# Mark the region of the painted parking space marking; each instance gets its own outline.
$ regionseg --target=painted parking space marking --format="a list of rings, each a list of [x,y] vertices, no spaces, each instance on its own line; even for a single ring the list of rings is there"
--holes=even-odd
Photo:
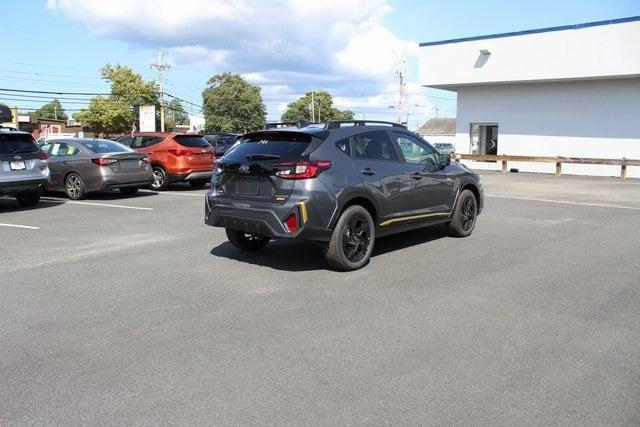
[[[37,230],[41,227],[22,225],[16,224],[0,223],[0,226],[4,227],[19,228],[24,229],[28,229]]]
[[[147,207],[131,206],[115,204],[104,203],[92,202],[85,202],[54,198],[48,197],[44,197],[39,200],[44,202],[81,205],[94,206],[103,207],[116,208],[136,210],[153,211],[155,209]]]
[[[560,204],[574,205],[595,207],[630,210],[640,211],[640,207],[636,207],[621,205],[607,204],[599,203],[579,202],[562,200],[558,200],[538,198],[532,198],[512,196],[491,194],[485,194],[486,197],[509,199],[518,200],[531,201]]]

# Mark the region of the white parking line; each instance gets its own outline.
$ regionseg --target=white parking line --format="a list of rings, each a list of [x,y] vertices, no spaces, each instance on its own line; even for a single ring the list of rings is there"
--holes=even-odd
[[[639,207],[626,206],[622,205],[604,204],[598,203],[576,202],[572,201],[560,200],[545,199],[539,198],[530,198],[502,195],[488,194],[484,195],[488,197],[509,199],[529,201],[533,201],[560,204],[575,205],[597,207],[607,208],[622,209],[629,210],[640,211]]]
[[[198,194],[190,193],[185,193],[166,191],[162,191],[164,192],[159,192],[156,194],[163,195],[172,195],[183,196],[200,197],[200,198],[207,194],[205,193]]]
[[[14,224],[0,223],[0,226],[7,227],[18,228],[27,229],[31,229],[36,230],[41,228],[39,227]]]
[[[40,200],[44,202],[53,202],[57,203],[70,204],[83,205],[105,207],[116,208],[138,210],[151,211],[155,210],[153,208],[122,205],[92,202],[86,202],[76,201],[54,198],[46,197],[42,197]]]

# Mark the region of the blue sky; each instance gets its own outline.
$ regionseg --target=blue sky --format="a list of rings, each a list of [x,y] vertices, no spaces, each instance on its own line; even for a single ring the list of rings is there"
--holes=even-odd
[[[387,106],[395,104],[394,71],[399,57],[405,57],[408,63],[410,119],[411,126],[432,116],[437,105],[441,116],[455,116],[455,94],[420,88],[417,84],[416,46],[420,42],[602,20],[640,15],[640,0],[498,1],[327,0],[313,4],[302,0],[247,1],[221,0],[139,0],[132,2],[117,0],[87,2],[83,0],[3,0],[3,27],[6,41],[0,60],[0,88],[78,92],[106,92],[109,86],[99,78],[99,68],[106,63],[127,64],[147,78],[154,78],[155,74],[149,67],[155,48],[167,49],[173,68],[169,71],[166,91],[193,103],[196,114],[201,103],[200,94],[210,76],[223,71],[239,72],[262,87],[269,120],[277,120],[287,103],[308,90],[329,89],[335,96],[339,107],[353,109],[360,118],[392,119],[394,112]],[[1,102],[32,110],[46,100],[46,95],[0,95]],[[63,100],[63,105],[72,112],[83,107],[84,100]]]

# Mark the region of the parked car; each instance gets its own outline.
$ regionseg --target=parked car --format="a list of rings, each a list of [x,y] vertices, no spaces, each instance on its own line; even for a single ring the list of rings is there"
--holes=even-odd
[[[42,147],[44,145],[48,142],[50,142],[54,140],[64,139],[77,138],[76,134],[68,133],[49,133],[49,134],[45,136],[46,135],[41,136],[35,141],[38,146],[38,147]]]
[[[135,194],[139,188],[150,185],[153,180],[152,170],[146,156],[114,141],[101,139],[74,138],[52,141],[44,145],[41,149],[49,155],[49,167],[51,171],[51,183],[48,188],[54,191],[64,191],[70,199],[77,200],[86,197],[88,193],[105,190],[119,189],[125,195]]]
[[[437,149],[440,153],[448,155],[451,157],[455,156],[455,146],[451,143],[435,143],[434,142],[433,147]]]
[[[37,204],[43,191],[46,187],[50,180],[50,173],[47,161],[47,155],[38,148],[31,134],[0,126],[0,195],[15,196],[18,202],[26,207]]]
[[[209,134],[202,135],[213,148],[216,158],[222,157],[231,146],[236,143],[237,139],[239,135],[221,132],[217,132]]]
[[[322,129],[316,126],[258,131],[242,136],[238,145],[217,162],[211,188],[205,199],[205,224],[225,228],[229,241],[241,250],[253,251],[261,249],[273,238],[294,238],[320,242],[326,259],[331,266],[340,270],[353,270],[364,266],[370,257],[376,237],[442,223],[453,237],[471,235],[483,205],[483,189],[479,176],[464,166],[450,162],[449,156],[438,153],[430,144],[400,125],[386,122],[352,121],[348,122],[329,122]]]
[[[212,176],[215,157],[214,151],[210,144],[201,135],[181,134],[174,134],[167,132],[138,132],[118,138],[119,142],[141,153],[147,154],[153,170],[154,178],[152,189],[159,191],[166,190],[171,182],[188,182],[193,188],[198,188],[208,184]]]

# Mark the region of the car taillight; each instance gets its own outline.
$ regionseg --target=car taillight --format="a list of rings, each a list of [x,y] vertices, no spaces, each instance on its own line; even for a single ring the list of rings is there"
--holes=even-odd
[[[297,219],[295,214],[291,214],[286,218],[284,222],[285,228],[288,233],[294,233],[298,230]]]
[[[275,173],[278,177],[285,179],[294,180],[314,178],[318,176],[320,172],[329,168],[333,164],[329,161],[300,161],[302,162],[281,163],[275,166],[281,168],[288,168],[286,169],[280,170]]]
[[[49,157],[47,153],[43,151],[41,151],[39,155],[39,158],[42,160],[47,160]]]
[[[108,166],[118,161],[117,159],[99,158],[94,158],[90,160],[97,165],[102,166]]]
[[[175,156],[182,156],[187,155],[191,153],[189,150],[181,149],[169,149],[168,152]]]

